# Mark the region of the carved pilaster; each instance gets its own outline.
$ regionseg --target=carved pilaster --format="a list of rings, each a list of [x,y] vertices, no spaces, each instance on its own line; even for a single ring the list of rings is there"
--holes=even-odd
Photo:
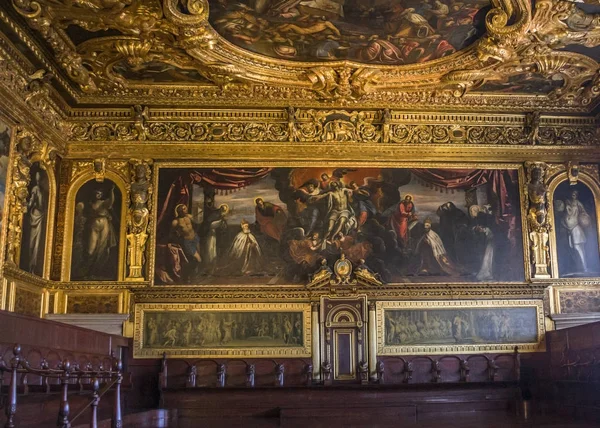
[[[531,254],[532,278],[550,278],[549,267],[549,233],[551,229],[547,216],[548,210],[548,202],[547,197],[548,189],[545,183],[547,169],[547,165],[542,162],[528,162],[525,164],[527,171],[527,180],[526,192],[528,199],[528,208],[527,217],[528,231]]]
[[[146,246],[148,238],[148,229],[150,224],[151,200],[153,189],[151,182],[152,169],[151,171],[152,160],[145,160],[133,159],[129,161],[130,169],[129,204],[127,219],[127,259],[128,273],[126,279],[129,281],[144,281],[143,267],[145,262]]]

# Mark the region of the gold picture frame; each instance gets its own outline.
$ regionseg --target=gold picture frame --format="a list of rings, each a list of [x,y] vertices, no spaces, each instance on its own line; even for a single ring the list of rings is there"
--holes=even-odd
[[[143,303],[135,305],[134,348],[133,352],[134,358],[157,358],[165,355],[172,358],[197,358],[201,357],[214,358],[309,358],[311,354],[312,341],[311,330],[311,303],[218,303],[214,304],[204,303],[183,303],[179,304],[167,303]],[[237,341],[234,333],[230,346],[224,343],[208,346],[168,346],[162,341],[156,346],[147,346],[148,327],[146,319],[150,320],[149,315],[161,315],[173,318],[173,314],[181,316],[186,314],[193,328],[197,328],[206,318],[196,323],[191,323],[191,318],[204,315],[216,319],[216,315],[227,314],[247,315],[256,314],[280,314],[284,317],[289,314],[295,314],[300,315],[301,323],[301,337],[298,343],[275,346],[265,346],[257,339],[255,346],[232,345]],[[162,334],[163,338],[168,340],[170,336]],[[286,340],[282,336],[279,342]]]
[[[543,304],[542,300],[523,299],[521,300],[461,300],[439,301],[381,301],[376,303],[377,335],[377,352],[378,356],[409,355],[453,354],[463,354],[493,352],[513,352],[516,346],[520,352],[533,352],[545,350],[544,336],[545,332]],[[488,340],[476,341],[484,338],[475,336],[458,338],[454,331],[440,340],[436,338],[427,338],[412,340],[408,340],[404,343],[391,343],[386,324],[386,311],[406,311],[405,316],[416,318],[419,312],[424,313],[427,320],[427,312],[438,312],[438,318],[445,319],[459,312],[463,314],[480,312],[479,317],[492,310],[505,311],[499,316],[507,316],[516,309],[522,312],[529,309],[529,316],[535,310],[532,320],[535,324],[535,334],[529,333],[533,340],[512,340],[505,334],[505,340],[492,341]],[[452,329],[460,321],[452,320]],[[486,328],[478,324],[479,329]],[[417,323],[423,322],[421,317]]]
[[[447,290],[448,286],[457,286],[462,290],[476,290],[484,286],[488,289],[492,286],[502,286],[509,284],[513,286],[524,285],[530,283],[532,278],[530,259],[530,250],[527,221],[527,198],[525,192],[526,183],[525,170],[523,164],[514,162],[492,163],[462,162],[458,163],[436,162],[415,162],[401,161],[400,156],[397,160],[359,161],[355,160],[313,161],[302,159],[291,161],[280,160],[246,161],[237,160],[233,161],[203,161],[189,162],[155,161],[153,165],[153,184],[152,217],[157,220],[161,208],[159,203],[161,170],[194,168],[269,167],[277,168],[294,167],[300,168],[315,167],[333,168],[337,167],[360,168],[430,168],[500,170],[515,170],[517,177],[519,208],[523,262],[523,281],[503,281],[469,282],[464,281],[448,282],[429,282],[425,280],[413,284],[401,283],[391,283],[387,284],[390,289],[400,289],[400,286],[429,286],[437,290]],[[155,277],[158,222],[154,220],[148,240],[148,281],[152,290],[173,290],[178,289],[203,295],[205,287],[209,295],[213,294],[209,289],[245,292],[262,289],[264,285],[217,284],[205,285],[183,284],[156,284]],[[306,290],[304,284],[280,284],[276,286],[278,291],[291,291]],[[376,290],[362,290],[372,297],[381,297]],[[418,293],[411,293],[418,298]],[[398,151],[396,157],[402,154]],[[527,294],[531,290],[527,287]]]

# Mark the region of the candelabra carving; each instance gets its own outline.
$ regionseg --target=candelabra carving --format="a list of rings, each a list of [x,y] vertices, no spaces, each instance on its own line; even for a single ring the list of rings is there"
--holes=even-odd
[[[526,192],[528,199],[527,221],[529,230],[529,239],[531,252],[532,278],[549,278],[549,260],[550,260],[548,243],[551,227],[548,221],[548,198],[547,200],[548,189],[545,183],[545,179],[547,170],[547,165],[542,162],[527,162],[526,165],[528,182],[526,188]]]
[[[128,269],[127,280],[132,281],[137,281],[144,280],[143,268],[145,261],[146,244],[148,239],[148,229],[150,222],[150,203],[153,190],[151,182],[151,170],[152,160],[144,160],[132,159],[130,162],[130,173],[131,181],[129,189],[129,207],[127,219],[127,261]]]

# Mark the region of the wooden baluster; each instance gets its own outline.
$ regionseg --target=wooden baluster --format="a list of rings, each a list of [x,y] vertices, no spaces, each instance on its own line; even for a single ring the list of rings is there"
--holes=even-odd
[[[284,387],[284,373],[285,369],[283,365],[284,364],[276,364],[275,369],[276,381],[276,385],[280,387]]]
[[[50,377],[46,375],[47,376],[42,376],[43,382],[44,387],[45,385],[45,393],[48,394],[50,393]],[[49,364],[45,358],[44,357],[41,361],[40,365],[40,369],[46,372],[49,370]]]
[[[194,364],[188,368],[188,374],[186,382],[186,387],[191,388],[195,388],[197,384],[197,368]]]
[[[113,410],[112,428],[122,428],[123,425],[121,407],[121,396],[122,372],[122,363],[121,359],[115,359],[113,364],[113,368],[116,373],[117,378],[116,382],[115,393],[115,400]]]
[[[92,381],[92,390],[93,392],[91,406],[90,428],[97,428],[97,410],[100,400],[99,393],[100,383],[98,378],[95,374]]]
[[[60,379],[61,381],[61,399],[57,423],[57,426],[64,428],[69,428],[70,426],[68,418],[70,411],[70,407],[68,401],[68,389],[70,377],[71,364],[69,360],[65,359],[62,364],[61,368],[63,372]]]
[[[488,373],[489,381],[493,382],[496,381],[497,375],[498,370],[499,368],[494,360],[490,358],[488,361]]]
[[[378,360],[376,367],[377,379],[377,383],[380,384],[384,384],[384,375],[385,369],[384,362],[380,360],[379,362]]]
[[[218,364],[216,373],[217,377],[217,387],[224,388],[225,386],[226,372],[226,368],[225,364]]]
[[[518,346],[515,346],[514,350],[515,368],[515,379],[516,381],[520,381],[521,370],[521,366],[520,355],[518,351]]]
[[[254,388],[255,384],[255,365],[253,364],[248,364],[246,368],[246,385],[247,387]]]
[[[324,361],[321,366],[321,369],[323,377],[323,385],[328,386],[332,384],[331,373],[332,375],[332,369],[331,365],[328,361]]]
[[[305,368],[306,382],[306,386],[308,387],[312,386],[313,378],[313,365],[309,363],[310,364],[307,364]]]
[[[167,375],[168,371],[167,362],[167,355],[164,351],[163,356],[161,363],[161,369],[159,381],[159,385],[161,389],[166,389],[167,387]]]
[[[21,384],[23,388],[23,395],[28,395],[29,393],[28,377],[28,373],[23,373],[21,376]]]
[[[20,364],[20,358],[21,348],[18,344],[13,347],[13,357],[11,360],[11,373],[8,400],[5,409],[6,419],[5,428],[14,428],[15,426],[14,420],[17,408],[17,382],[18,380],[17,371]]]
[[[460,361],[461,378],[460,379],[461,382],[469,382],[469,379],[470,369],[468,365],[468,361],[466,359]]]
[[[404,377],[403,382],[405,383],[409,383],[412,378],[413,371],[413,367],[412,362],[408,361],[405,361],[404,368]]]
[[[439,383],[441,380],[441,370],[440,365],[438,360],[432,360],[432,365],[431,372],[433,376],[432,377],[432,381],[435,383]]]
[[[360,381],[362,385],[365,385],[369,383],[369,375],[368,362],[362,360],[359,364],[358,369]]]

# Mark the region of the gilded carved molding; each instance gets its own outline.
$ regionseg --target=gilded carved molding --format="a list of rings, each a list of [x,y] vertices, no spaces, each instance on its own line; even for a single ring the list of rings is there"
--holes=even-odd
[[[197,142],[212,141],[285,142],[318,142],[341,143],[353,141],[367,143],[426,144],[544,145],[561,146],[600,146],[597,125],[593,119],[567,118],[556,120],[549,116],[514,116],[508,121],[506,117],[490,115],[484,118],[472,115],[437,114],[405,114],[387,109],[370,110],[314,109],[288,108],[266,118],[259,112],[248,111],[243,121],[238,118],[238,111],[211,114],[198,114],[197,118],[189,120],[190,112],[186,112],[186,118],[179,118],[177,111],[166,117],[159,109],[155,115],[152,109],[146,109],[130,118],[119,118],[71,122],[71,142],[138,141],[142,139],[146,141]]]
[[[474,108],[486,108],[523,110],[537,105],[546,110],[569,110],[590,111],[598,94],[598,64],[587,56],[559,49],[569,45],[595,46],[599,43],[598,16],[586,13],[571,2],[560,0],[543,0],[536,2],[534,10],[528,0],[494,1],[485,19],[486,33],[473,45],[454,54],[435,61],[396,66],[340,60],[320,63],[278,60],[246,50],[225,41],[208,22],[209,10],[207,1],[163,0],[162,4],[146,1],[134,2],[119,0],[107,3],[98,1],[12,0],[12,5],[52,48],[59,64],[72,81],[79,86],[78,101],[121,102],[127,97],[136,104],[165,101],[190,103],[201,98],[212,103],[271,105],[275,102],[330,103],[333,108],[350,102],[364,105],[409,106],[414,104]],[[130,80],[115,72],[114,65],[122,61],[134,68],[150,62],[175,65],[179,68],[196,72],[203,78],[194,83],[144,85]],[[468,96],[487,82],[501,82],[530,72],[563,83],[547,96],[524,96],[519,100],[507,95],[480,93],[475,96]],[[63,29],[71,24],[89,32],[116,30],[120,35],[90,38],[76,47]]]

